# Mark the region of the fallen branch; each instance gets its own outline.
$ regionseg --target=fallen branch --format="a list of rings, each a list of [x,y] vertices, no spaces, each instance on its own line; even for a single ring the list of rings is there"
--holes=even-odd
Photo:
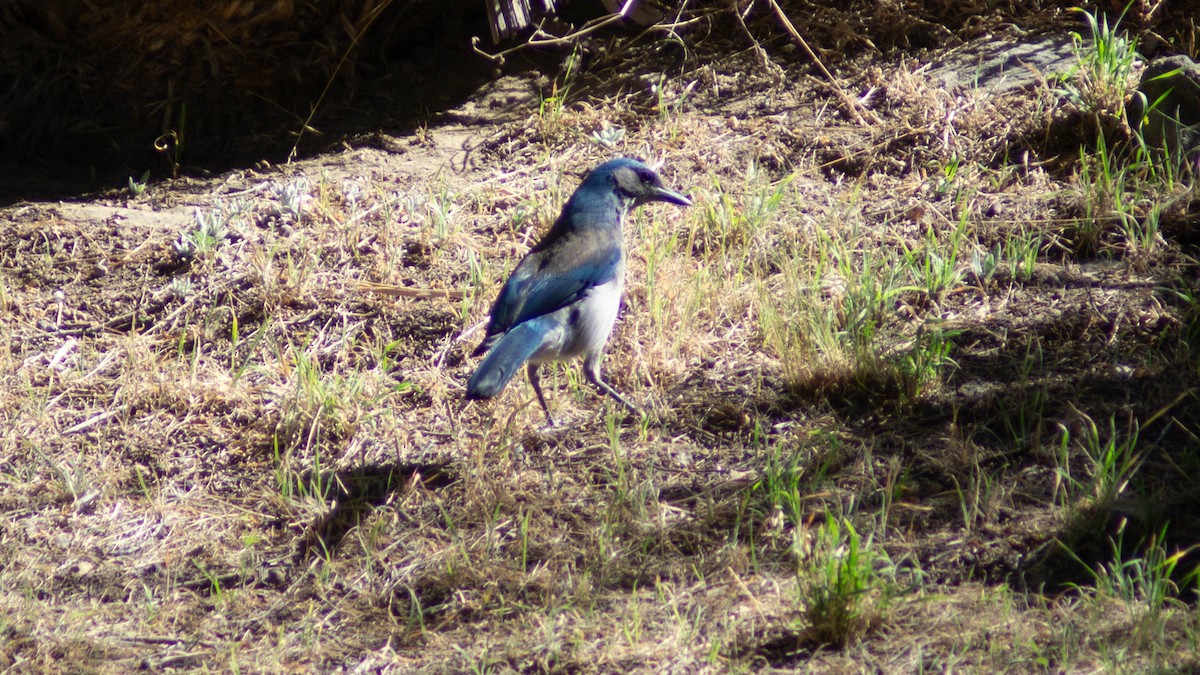
[[[362,281],[356,281],[351,285],[359,290],[390,296],[423,299],[445,299],[458,300],[464,298],[467,294],[466,290],[443,289],[433,289],[406,287]]]
[[[545,19],[537,25],[533,33],[525,42],[495,54],[490,53],[479,48],[480,37],[472,37],[471,44],[472,50],[478,54],[490,60],[498,66],[504,66],[507,56],[531,47],[556,47],[570,44],[582,37],[623,18],[618,12],[587,22],[578,30],[561,37],[546,32],[543,28]]]

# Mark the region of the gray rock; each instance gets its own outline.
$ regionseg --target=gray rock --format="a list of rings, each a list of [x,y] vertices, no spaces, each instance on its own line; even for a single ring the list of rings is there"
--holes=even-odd
[[[1056,34],[1028,35],[997,33],[955,48],[933,62],[929,72],[931,79],[940,80],[947,89],[982,88],[995,95],[1003,94],[1036,86],[1068,71],[1076,63],[1071,36]]]
[[[1142,96],[1135,96],[1127,111],[1131,124],[1140,130],[1147,145],[1165,149],[1173,157],[1181,151],[1190,158],[1200,151],[1200,65],[1186,56],[1178,55],[1152,60],[1144,70],[1138,90]]]

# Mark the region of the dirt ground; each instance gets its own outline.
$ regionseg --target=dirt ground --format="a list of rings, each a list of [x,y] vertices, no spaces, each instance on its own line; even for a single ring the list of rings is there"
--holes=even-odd
[[[242,671],[247,672],[687,672],[809,670],[820,672],[1180,672],[1200,668],[1200,623],[1195,594],[1200,416],[1196,352],[1195,188],[1188,174],[1151,194],[1098,179],[1096,129],[1044,71],[1016,82],[951,83],[975,45],[1024,39],[998,19],[944,26],[913,18],[906,44],[877,44],[881,33],[834,23],[815,39],[829,81],[769,14],[747,27],[715,11],[672,31],[594,35],[547,72],[514,67],[458,104],[412,124],[349,135],[336,147],[289,164],[258,165],[54,200],[18,201],[0,211],[0,668],[14,672]],[[645,205],[625,225],[631,260],[624,308],[603,366],[606,377],[644,411],[635,417],[596,395],[574,365],[552,370],[543,386],[564,428],[549,430],[523,377],[492,402],[462,400],[491,300],[588,169],[617,154],[661,161],[664,182],[691,195],[694,206]],[[861,548],[863,578],[832,623],[812,589]],[[1044,68],[1070,67],[1077,16],[1050,11],[1029,19],[1056,44]]]

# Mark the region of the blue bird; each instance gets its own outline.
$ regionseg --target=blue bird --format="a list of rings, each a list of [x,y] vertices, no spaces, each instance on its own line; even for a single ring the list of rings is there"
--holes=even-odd
[[[659,176],[642,162],[620,157],[600,165],[587,174],[549,231],[518,264],[494,302],[486,336],[472,356],[488,353],[468,382],[466,399],[489,399],[501,392],[522,364],[528,363],[528,377],[551,427],[555,424],[541,389],[538,369],[541,363],[566,360],[583,355],[585,376],[595,386],[636,414],[638,409],[600,378],[599,365],[619,311],[623,291],[626,260],[622,223],[629,210],[650,201],[665,201],[688,207],[692,202],[680,193],[665,188]]]

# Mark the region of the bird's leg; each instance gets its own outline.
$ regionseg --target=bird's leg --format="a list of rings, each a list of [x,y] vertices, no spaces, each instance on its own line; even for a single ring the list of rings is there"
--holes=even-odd
[[[547,421],[548,428],[552,428],[556,426],[555,421],[551,415],[540,385],[539,364],[529,363],[527,366],[527,372],[528,378],[534,390],[539,402],[545,413]]]
[[[604,393],[610,396],[621,404],[631,413],[635,415],[640,415],[641,411],[609,385],[600,378],[599,370],[600,354],[586,356],[584,364],[584,372],[587,378],[590,382]]]

